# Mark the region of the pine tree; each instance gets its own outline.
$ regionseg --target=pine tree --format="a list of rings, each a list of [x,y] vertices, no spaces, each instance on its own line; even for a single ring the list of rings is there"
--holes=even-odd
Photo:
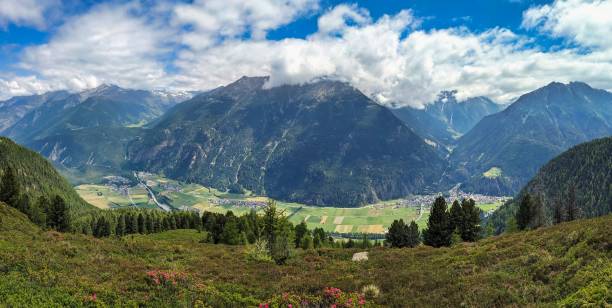
[[[529,225],[532,229],[535,229],[546,225],[546,216],[543,203],[542,202],[540,198],[533,198],[532,200],[531,213],[531,219]]]
[[[241,241],[241,235],[240,231],[238,227],[238,221],[236,217],[230,216],[224,224],[223,229],[221,236],[221,242],[230,245],[239,245]]]
[[[303,221],[295,227],[295,247],[300,247],[304,236],[308,233],[308,229],[306,224],[305,221]]]
[[[0,183],[0,201],[5,203],[13,207],[17,207],[17,204],[19,196],[19,185],[16,179],[14,169],[8,166],[5,170],[4,174]]]
[[[36,203],[32,204],[31,209],[31,220],[37,225],[43,227],[43,228],[47,226],[47,217],[45,212],[44,209],[47,208],[48,201],[47,200],[44,196],[41,196]]]
[[[449,214],[447,211],[447,205],[445,199],[441,196],[436,198],[432,207],[427,225],[427,229],[423,231],[424,244],[434,247],[450,246],[452,231],[449,227],[450,225],[450,219]]]
[[[553,206],[553,218],[554,224],[558,224],[564,221],[565,219],[564,211],[563,206],[560,200],[556,199],[558,200],[555,200],[555,204]]]
[[[143,214],[141,213],[139,213],[137,218],[138,228],[138,233],[142,234],[146,234],[147,233],[146,228],[146,222]]]
[[[528,226],[531,220],[532,206],[532,202],[530,194],[526,193],[520,201],[518,210],[516,214],[516,223],[519,230],[525,230]]]
[[[460,236],[463,241],[472,242],[478,240],[481,231],[480,220],[480,209],[475,205],[475,201],[472,199],[467,200],[462,200],[461,209],[462,214],[461,221],[459,225]]]
[[[449,229],[454,233],[455,229],[460,229],[462,224],[463,224],[464,215],[461,204],[460,204],[458,200],[454,200],[454,201],[451,206],[449,213],[450,221]],[[461,202],[465,201],[465,199]]]
[[[576,196],[576,192],[575,185],[571,185],[571,186],[568,193],[566,207],[567,221],[572,221],[578,218],[579,218],[579,210],[577,205]]]
[[[115,234],[120,237],[125,235],[126,233],[126,220],[125,215],[121,214],[120,214],[117,222]]]
[[[59,196],[55,196],[51,205],[50,214],[48,218],[48,223],[50,223],[50,227],[56,230],[61,232],[65,232],[69,231],[70,227],[70,219],[69,215],[68,208],[63,198]]]
[[[398,220],[394,220],[391,225],[386,235],[385,236],[386,240],[390,247],[394,247],[401,248],[407,246],[407,241],[408,235],[407,233],[408,229],[402,218]]]
[[[407,235],[406,246],[411,248],[415,247],[419,245],[421,241],[421,235],[418,226],[415,221],[411,221],[410,225],[408,226]]]

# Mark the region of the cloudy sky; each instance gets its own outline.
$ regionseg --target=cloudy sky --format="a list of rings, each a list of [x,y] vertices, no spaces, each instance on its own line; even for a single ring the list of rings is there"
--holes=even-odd
[[[251,76],[271,75],[269,87],[287,83],[304,83],[318,77],[333,78],[349,82],[383,104],[420,106],[432,101],[441,90],[457,90],[460,98],[484,95],[504,104],[524,93],[553,81],[584,81],[595,87],[612,90],[612,0],[580,0],[548,1],[510,0],[433,1],[429,0],[376,0],[348,2],[327,0],[241,0],[147,1],[0,0],[0,99],[60,89],[77,91],[107,83],[133,88],[184,90],[207,90],[228,83],[244,75]]]

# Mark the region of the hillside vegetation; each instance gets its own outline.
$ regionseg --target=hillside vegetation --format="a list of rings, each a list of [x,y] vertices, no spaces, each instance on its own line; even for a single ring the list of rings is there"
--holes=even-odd
[[[521,191],[514,200],[504,205],[493,214],[490,221],[499,232],[503,230],[507,222],[515,213],[519,203],[527,193],[544,206],[541,219],[543,224],[551,224],[558,220],[564,221],[570,206],[575,213],[571,216],[578,217],[593,217],[606,215],[612,212],[612,137],[607,137],[580,144],[570,149],[553,159],[540,169],[534,177]]]
[[[325,302],[327,294],[337,291],[325,287],[341,288],[344,296],[351,292],[360,292],[364,286],[373,285],[381,292],[378,296],[369,295],[366,305],[413,306],[473,306],[490,307],[512,305],[524,306],[557,304],[572,306],[589,303],[600,305],[610,304],[612,300],[609,287],[612,283],[612,243],[611,216],[566,223],[542,229],[486,239],[479,242],[438,249],[423,246],[412,249],[378,248],[371,250],[368,261],[351,262],[352,254],[359,250],[343,249],[298,250],[297,256],[281,266],[250,259],[246,253],[251,247],[218,245],[198,243],[204,235],[194,230],[177,230],[151,235],[134,235],[118,238],[96,239],[90,236],[41,231],[15,210],[0,203],[0,302],[10,306],[53,306],[134,305],[145,304],[151,306],[257,306],[261,303],[282,303]]]
[[[93,209],[93,207],[80,198],[69,183],[57,172],[51,164],[37,153],[18,145],[8,138],[0,137],[0,183],[3,179],[6,172],[10,168],[14,174],[19,191],[29,197],[30,201],[36,200],[42,196],[49,200],[57,196],[61,197],[70,208],[73,215],[79,215],[86,211]]]

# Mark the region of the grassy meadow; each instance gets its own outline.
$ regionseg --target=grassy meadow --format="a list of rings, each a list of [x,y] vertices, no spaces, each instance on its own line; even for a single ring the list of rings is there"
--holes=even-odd
[[[249,259],[249,247],[206,244],[198,242],[204,235],[194,230],[175,230],[158,234],[99,239],[79,234],[68,234],[41,230],[30,223],[24,215],[9,207],[0,204],[0,306],[13,307],[64,306],[77,307],[135,306],[210,307],[256,307],[262,303],[270,303],[272,307],[286,307],[288,303],[321,300],[325,287],[335,287],[347,292],[360,292],[365,286],[374,285],[380,292],[378,296],[368,298],[366,306],[408,306],[419,307],[462,306],[485,307],[520,306],[606,306],[612,301],[612,248],[612,216],[576,221],[536,230],[489,238],[478,242],[439,249],[422,246],[412,249],[377,248],[370,250],[368,261],[354,262],[350,259],[357,249],[297,250],[286,266]],[[156,283],[159,272],[169,277],[165,284]]]

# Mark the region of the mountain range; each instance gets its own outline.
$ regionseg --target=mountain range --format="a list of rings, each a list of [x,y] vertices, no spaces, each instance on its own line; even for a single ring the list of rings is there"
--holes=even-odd
[[[129,146],[128,157],[134,169],[161,172],[173,178],[200,183],[223,189],[237,184],[247,189],[279,199],[324,205],[343,205],[356,206],[421,191],[437,180],[446,164],[436,154],[434,150],[386,108],[376,103],[348,84],[334,81],[322,81],[301,85],[287,85],[268,89],[264,88],[267,77],[243,78],[234,83],[200,95],[171,109],[141,138]]]
[[[64,91],[13,99],[0,103],[0,108],[13,115],[3,123],[13,123],[0,133],[42,154],[56,164],[59,168],[72,174],[85,173],[95,169],[105,172],[117,172],[123,162],[126,143],[134,138],[140,131],[142,126],[157,118],[177,103],[191,97],[191,93],[178,93],[124,89],[117,86],[104,84],[96,88],[72,94]],[[22,116],[18,118],[15,114],[19,112]]]
[[[163,173],[169,177],[223,189],[246,189],[280,199],[322,205],[358,205],[418,193],[443,191],[459,183],[464,191],[500,195],[512,195],[519,191],[545,163],[573,145],[612,134],[612,93],[577,82],[567,84],[553,83],[522,96],[506,108],[485,97],[457,101],[455,92],[442,92],[436,101],[421,109],[406,107],[393,109],[378,104],[348,84],[326,79],[300,85],[266,86],[267,77],[244,77],[233,83],[207,92],[174,94],[158,91],[133,90],[107,85],[78,93],[56,92],[26,97],[17,97],[0,103],[2,133],[47,157],[74,182],[90,181],[104,174],[129,173],[131,169]]]
[[[451,150],[457,139],[474,127],[481,119],[488,115],[501,111],[505,106],[496,103],[486,97],[476,97],[461,101],[456,100],[456,91],[444,91],[439,96],[437,100],[421,109],[410,107],[395,108],[391,109],[396,116],[403,121],[418,134],[429,142],[446,151]]]
[[[584,83],[574,82],[567,84],[553,82],[546,86],[524,95],[503,111],[485,117],[472,129],[458,140],[456,147],[451,154],[450,159],[454,173],[450,182],[462,182],[464,190],[497,195],[515,193],[535,175],[539,168],[560,153],[577,144],[594,139],[612,135],[612,93],[602,90],[594,89]]]

